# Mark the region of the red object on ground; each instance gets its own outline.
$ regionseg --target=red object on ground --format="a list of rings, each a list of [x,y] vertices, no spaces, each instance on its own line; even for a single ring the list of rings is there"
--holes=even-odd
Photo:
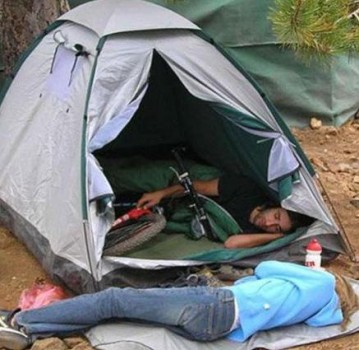
[[[35,282],[32,287],[26,289],[21,293],[19,301],[18,306],[21,310],[24,310],[38,308],[48,305],[54,302],[68,298],[68,296],[64,290],[59,286],[54,285],[49,283],[37,283]]]
[[[148,209],[138,208],[134,208],[125,214],[116,219],[112,225],[112,228],[114,228],[118,226],[124,222],[131,219],[137,219],[142,216],[150,214],[152,212]]]
[[[320,244],[317,239],[312,239],[308,244],[306,248],[306,250],[314,251],[317,252],[321,252],[322,250],[322,248]]]
[[[151,213],[152,212],[148,209],[139,208],[135,208],[131,210],[126,214],[128,215],[130,219],[136,219],[144,215]]]

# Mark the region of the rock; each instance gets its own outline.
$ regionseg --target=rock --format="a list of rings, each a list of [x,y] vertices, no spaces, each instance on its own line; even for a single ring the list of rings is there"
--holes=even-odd
[[[354,175],[353,182],[359,184],[359,175],[356,175],[355,177]]]
[[[322,121],[317,119],[313,117],[310,121],[310,125],[311,129],[315,130],[316,129],[320,129],[322,126]]]
[[[350,173],[351,169],[352,171],[352,166],[346,163],[339,163],[338,166],[338,172]]]
[[[332,126],[328,126],[325,131],[326,135],[330,135],[334,136],[338,135],[338,129],[336,127]],[[321,124],[321,121],[320,122]]]
[[[347,188],[351,191],[355,193],[359,193],[359,184],[355,183],[348,183]]]
[[[325,176],[326,181],[328,181],[330,183],[337,183],[338,181],[338,180],[335,174],[330,172],[328,172]]]
[[[63,340],[68,347],[73,350],[75,349],[78,350],[89,350],[93,349],[86,339],[82,337],[78,336],[79,337],[71,337],[63,339]]]
[[[339,172],[339,168],[337,163],[329,162],[328,161],[327,166],[330,172],[334,173],[338,173]]]
[[[350,203],[355,207],[359,209],[359,198],[355,198],[351,200]]]
[[[325,172],[329,171],[329,169],[323,161],[319,158],[314,157],[310,159],[313,164],[314,165],[320,170]]]
[[[48,349],[55,350],[66,350],[70,349],[68,347],[61,339],[52,337],[52,338],[43,339],[35,341],[31,348],[31,350],[50,350]]]
[[[14,240],[14,238],[10,236],[6,230],[2,228],[0,228],[0,249],[5,249],[10,246],[13,242]]]
[[[84,342],[77,344],[74,348],[73,346],[72,350],[94,350],[94,349],[90,344],[85,341],[82,341]]]

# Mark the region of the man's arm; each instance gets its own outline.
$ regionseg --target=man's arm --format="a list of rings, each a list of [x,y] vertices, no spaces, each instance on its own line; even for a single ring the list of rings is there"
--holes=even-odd
[[[137,207],[143,207],[150,208],[160,203],[161,200],[167,198],[175,196],[178,197],[184,195],[184,189],[182,185],[178,184],[156,191],[144,194],[137,203]],[[193,181],[193,186],[197,193],[204,195],[211,196],[218,196],[218,185],[219,179],[218,178],[204,181],[202,180],[197,180]]]
[[[225,248],[229,249],[248,248],[259,246],[277,239],[282,237],[285,235],[282,233],[254,233],[252,234],[239,234],[231,236],[226,240],[224,244]]]
[[[218,188],[219,179],[217,177],[216,179],[208,180],[194,180],[193,182],[193,186],[196,192],[203,195],[208,196],[217,196],[219,195]]]

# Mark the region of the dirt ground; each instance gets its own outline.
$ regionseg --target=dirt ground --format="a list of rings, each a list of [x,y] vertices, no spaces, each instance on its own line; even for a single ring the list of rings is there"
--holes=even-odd
[[[333,209],[334,214],[352,248],[352,258],[341,256],[329,264],[334,269],[359,280],[359,263],[354,260],[359,260],[359,235],[356,230],[359,225],[359,121],[353,121],[339,128],[319,126],[316,130],[311,128],[303,129],[293,129],[294,134],[303,147],[318,173],[320,182],[325,190],[323,194],[327,201]],[[46,274],[25,247],[20,243],[6,230],[0,227],[0,308],[15,308],[22,290],[30,286],[37,279],[49,280]],[[344,349],[359,350],[359,333],[347,337],[294,348],[298,349],[311,349],[315,350],[334,349]]]

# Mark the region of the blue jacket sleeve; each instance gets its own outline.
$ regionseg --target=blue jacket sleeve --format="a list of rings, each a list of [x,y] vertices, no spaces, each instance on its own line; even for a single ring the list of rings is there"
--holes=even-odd
[[[339,298],[335,292],[330,301],[318,312],[304,322],[308,325],[314,327],[319,327],[325,325],[329,325],[338,324],[343,321],[343,315],[340,306]]]
[[[323,285],[323,279],[326,281],[331,281],[332,285],[334,282],[334,276],[326,271],[311,269],[305,266],[299,265],[292,263],[283,262],[275,261],[266,261],[259,264],[255,270],[255,274],[258,279],[279,277],[279,278],[288,280],[293,281],[297,280],[304,281],[317,281]]]
[[[331,274],[325,271],[311,269],[305,266],[298,265],[291,263],[272,261],[260,263],[255,270],[256,277],[260,279],[268,277],[277,277],[291,282],[296,285],[311,298],[317,298],[317,303],[322,303],[322,308],[306,320],[305,323],[311,326],[317,327],[325,325],[337,324],[342,322],[343,317],[338,296],[335,290],[335,277]]]

